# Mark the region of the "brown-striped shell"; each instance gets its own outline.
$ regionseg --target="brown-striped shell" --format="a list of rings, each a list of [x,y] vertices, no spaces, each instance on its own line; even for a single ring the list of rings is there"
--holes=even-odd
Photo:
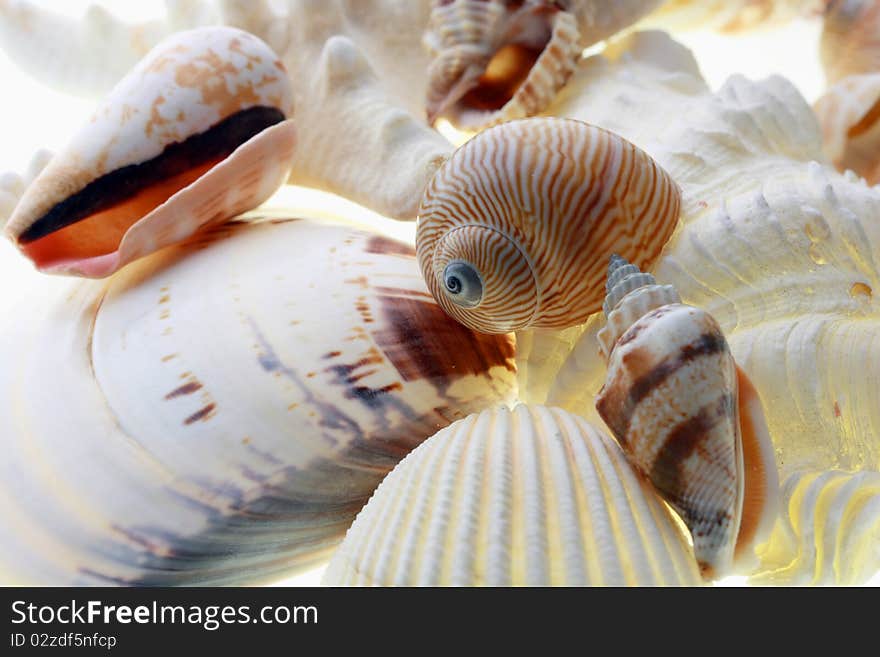
[[[672,232],[679,216],[680,196],[676,184],[647,154],[617,135],[579,121],[551,118],[536,118],[510,122],[485,130],[459,148],[441,167],[427,186],[420,209],[416,239],[420,267],[432,294],[445,311],[470,328],[487,333],[504,333],[528,327],[560,328],[580,324],[601,307],[606,264],[611,253],[619,253],[645,267],[653,264]]]
[[[447,119],[460,129],[473,130],[504,121],[531,116],[543,111],[565,84],[577,66],[584,48],[610,36],[660,5],[660,0],[624,0],[613,3],[604,3],[593,0],[434,0],[424,43],[433,58],[428,74],[426,106],[428,120],[433,123],[440,118]]]
[[[599,333],[600,351],[608,363],[607,379],[597,398],[596,407],[634,465],[650,479],[661,495],[677,510],[692,533],[695,555],[707,579],[727,574],[739,563],[753,558],[753,547],[769,533],[776,513],[778,486],[772,447],[757,393],[737,366],[717,321],[703,310],[682,303],[673,286],[657,284],[653,277],[618,257],[612,257],[609,269],[605,327]]]
[[[186,238],[204,226],[230,218],[262,203],[285,181],[289,173],[295,145],[291,86],[282,63],[266,44],[251,34],[229,27],[208,27],[177,33],[154,47],[96,109],[91,119],[47,165],[24,193],[5,230],[23,253],[42,271],[104,277],[137,258]]]

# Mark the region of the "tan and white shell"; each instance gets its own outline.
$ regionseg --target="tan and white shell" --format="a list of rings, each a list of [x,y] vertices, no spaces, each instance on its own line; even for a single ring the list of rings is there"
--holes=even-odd
[[[505,121],[533,116],[545,109],[575,70],[584,48],[610,36],[634,22],[660,4],[660,0],[627,0],[611,3],[583,0],[564,1],[536,0],[513,2],[502,0],[433,0],[429,22],[423,41],[432,58],[428,74],[426,110],[428,120],[432,125],[440,118],[448,119],[459,130],[474,130]]]
[[[666,501],[679,512],[692,534],[695,556],[705,577],[715,578],[732,573],[737,556],[754,561],[753,547],[767,538],[777,514],[778,481],[772,445],[759,401],[744,375],[739,372],[720,327],[708,313],[683,303],[674,287],[657,283],[654,277],[613,255],[609,268],[605,309],[607,324],[598,334],[600,350],[609,365],[606,380],[596,399],[597,410],[635,466],[649,478]]]
[[[498,408],[476,413],[443,429],[409,454],[384,480],[358,516],[327,568],[323,583],[331,585],[511,586],[588,585],[623,586],[700,585],[700,575],[685,533],[675,517],[641,476],[637,475],[613,440],[579,416],[555,408],[520,404],[511,409]]]
[[[606,261],[612,253],[620,253],[645,266],[653,264],[677,223],[679,211],[679,192],[675,183],[646,153],[613,133],[578,121],[552,118],[536,118],[510,122],[485,130],[459,148],[434,175],[424,193],[417,226],[416,247],[422,272],[435,299],[450,315],[476,331],[502,333],[532,327],[562,328],[582,323],[602,305]]]
[[[24,584],[210,584],[267,581],[325,560],[384,475],[412,448],[444,426],[468,414],[515,398],[514,347],[512,336],[479,336],[446,317],[424,287],[411,246],[376,233],[300,220],[229,223],[135,263],[105,281],[51,280],[53,292],[20,307],[14,322],[4,321],[0,338],[0,425],[4,454],[0,468],[0,569],[5,581]]]
[[[24,192],[6,226],[6,233],[39,270],[102,278],[139,257],[186,238],[207,225],[226,220],[263,202],[285,181],[289,173],[295,145],[291,88],[284,66],[268,46],[254,36],[233,28],[202,28],[173,35],[155,47],[112,91],[70,143],[55,155]]]

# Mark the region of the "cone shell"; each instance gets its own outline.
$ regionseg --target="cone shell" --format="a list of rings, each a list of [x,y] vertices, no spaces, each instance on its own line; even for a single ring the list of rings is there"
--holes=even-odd
[[[745,491],[744,443],[741,430],[738,371],[721,329],[712,316],[699,309],[677,302],[678,294],[669,286],[661,286],[620,259],[613,260],[609,269],[610,301],[619,298],[608,317],[608,332],[599,334],[601,349],[608,359],[608,374],[595,406],[636,467],[650,479],[660,493],[681,515],[692,534],[695,554],[705,576],[711,578],[731,572],[743,518],[743,501],[747,492],[752,496],[746,532],[748,548],[769,529],[767,517],[773,515],[776,482],[770,442],[755,393],[749,385],[747,396],[749,414],[745,415],[750,463],[761,464],[750,483],[751,491]]]
[[[563,328],[585,322],[590,314],[601,308],[608,257],[615,252],[643,266],[653,264],[677,223],[680,202],[678,188],[671,178],[642,151],[615,134],[578,121],[550,118],[536,118],[506,123],[484,131],[460,147],[433,177],[425,192],[420,209],[416,240],[420,267],[434,297],[448,313],[473,330],[497,334],[529,327]],[[455,294],[455,283],[464,279],[472,284],[464,294]]]
[[[330,585],[423,585],[427,586],[596,585],[699,585],[701,576],[681,525],[645,480],[634,471],[615,442],[580,417],[555,408],[519,404],[512,411],[502,407],[476,413],[443,429],[406,457],[383,482],[357,518],[330,563],[323,582]]]
[[[5,231],[41,271],[101,277],[146,254],[183,239],[204,226],[230,218],[261,203],[285,181],[294,151],[291,92],[284,66],[266,44],[250,34],[231,28],[213,27],[177,33],[160,43],[117,85],[67,147],[56,154],[22,196]]]
[[[187,243],[140,260],[105,281],[52,281],[56,295],[19,308],[16,322],[4,325],[0,348],[0,424],[4,453],[0,470],[0,572],[12,572],[16,582],[28,584],[207,584],[263,582],[323,561],[384,476],[411,449],[453,420],[515,398],[514,347],[512,337],[474,335],[446,316],[425,290],[411,246],[375,233],[305,221],[274,221],[224,223]]]

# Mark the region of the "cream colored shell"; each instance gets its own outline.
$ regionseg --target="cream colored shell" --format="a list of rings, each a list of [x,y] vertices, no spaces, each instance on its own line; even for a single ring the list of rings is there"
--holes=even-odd
[[[829,87],[851,76],[872,73],[880,73],[880,4],[874,0],[834,0],[826,3],[820,45],[820,54],[823,67]]]
[[[679,212],[679,188],[646,154],[619,136],[578,121],[550,118],[537,118],[510,122],[485,130],[457,150],[430,181],[420,207],[416,244],[421,270],[435,299],[451,315],[474,330],[499,334],[528,327],[564,328],[585,322],[601,306],[607,257],[616,252],[646,267],[655,261],[676,224]],[[468,288],[455,292],[457,279]]]
[[[381,484],[357,518],[325,571],[325,585],[513,586],[582,585],[699,585],[700,577],[690,546],[676,519],[645,481],[634,473],[615,442],[581,418],[560,409],[520,404],[512,409],[498,408],[471,415],[439,432],[406,457]]]
[[[101,277],[150,252],[182,240],[206,225],[227,219],[255,207],[271,195],[287,179],[294,148],[292,93],[284,66],[267,45],[248,33],[230,28],[203,28],[175,34],[158,45],[118,84],[66,147],[56,154],[24,192],[5,230],[40,270]]]
[[[514,347],[511,336],[477,336],[444,315],[424,287],[411,246],[375,233],[305,221],[275,220],[256,223],[235,222],[213,229],[189,243],[140,260],[106,281],[52,281],[54,291],[20,307],[15,322],[3,322],[0,345],[0,435],[4,436],[4,456],[0,468],[0,570],[22,584],[208,584],[267,581],[324,560],[383,477],[411,448],[457,418],[515,398]]]

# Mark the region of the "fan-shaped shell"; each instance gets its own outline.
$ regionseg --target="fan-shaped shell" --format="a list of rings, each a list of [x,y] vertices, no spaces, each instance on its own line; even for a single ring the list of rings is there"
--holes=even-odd
[[[211,27],[178,33],[161,42],[115,87],[68,146],[55,155],[22,196],[5,231],[40,270],[96,277],[105,276],[133,260],[192,234],[203,226],[230,218],[261,203],[284,182],[289,172],[294,148],[291,87],[282,63],[266,44],[250,34],[233,28]]]
[[[33,316],[22,306],[15,323],[5,323],[0,344],[0,426],[4,455],[0,468],[0,571],[13,573],[17,582],[63,584],[125,583],[180,584],[264,581],[325,558],[383,477],[412,447],[451,422],[488,406],[513,401],[515,389],[512,337],[476,335],[444,315],[424,287],[411,246],[374,233],[304,221],[275,221],[252,224],[236,222],[212,229],[197,240],[142,259],[105,281],[56,281],[57,297],[35,300]]]
[[[590,314],[601,308],[606,263],[613,252],[646,266],[653,264],[674,228],[679,214],[679,191],[672,179],[643,152],[615,134],[578,121],[550,118],[536,118],[510,122],[486,130],[460,147],[436,173],[426,189],[419,213],[416,242],[420,266],[433,296],[448,313],[472,329],[490,333],[514,331],[528,326],[558,328],[584,323]]]
[[[538,585],[699,585],[700,577],[690,546],[676,519],[645,480],[631,468],[615,442],[581,418],[560,409],[520,404],[513,409],[499,408],[478,412],[445,428],[417,448],[386,477],[357,518],[330,563],[323,583],[334,585]]]

